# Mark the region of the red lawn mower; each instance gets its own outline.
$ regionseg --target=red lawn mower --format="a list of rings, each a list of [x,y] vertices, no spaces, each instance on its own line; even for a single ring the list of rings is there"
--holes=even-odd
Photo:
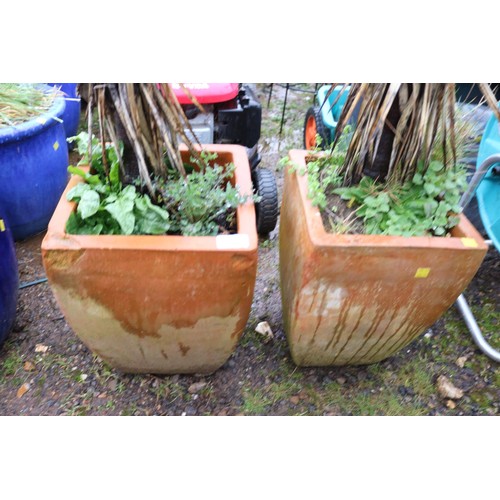
[[[257,232],[261,235],[266,235],[275,228],[279,212],[277,187],[273,172],[257,167],[261,160],[258,149],[261,127],[262,108],[253,91],[249,85],[233,83],[191,83],[183,84],[202,106],[206,113],[203,113],[195,106],[180,85],[173,83],[172,87],[179,102],[182,106],[198,142],[204,144],[238,144],[246,147],[251,168],[252,180],[255,192],[261,197],[260,202],[256,204]]]
[[[253,187],[260,200],[256,205],[256,217],[257,231],[259,235],[265,236],[276,227],[279,210],[277,189],[275,177],[272,171],[265,169],[257,168],[261,160],[258,150],[258,142],[260,138],[262,109],[250,85],[234,83],[189,83],[183,84],[202,106],[205,112],[203,114],[198,107],[194,105],[190,98],[180,84],[172,83],[172,88],[188,119],[198,142],[202,144],[235,144],[245,146],[247,151],[250,165]],[[84,107],[88,101],[86,93],[86,86],[82,85],[79,90]],[[190,132],[186,130],[188,137]]]

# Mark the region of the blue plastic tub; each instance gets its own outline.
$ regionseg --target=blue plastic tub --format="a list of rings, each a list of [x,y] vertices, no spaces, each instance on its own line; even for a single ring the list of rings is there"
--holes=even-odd
[[[17,263],[12,235],[3,211],[0,206],[0,346],[12,328],[15,318],[18,294],[19,283]]]
[[[478,203],[479,211],[483,225],[497,250],[500,251],[500,173],[498,173],[499,165],[491,167],[479,185],[476,191],[476,195]],[[476,168],[479,168],[484,161],[490,156],[494,154],[500,154],[500,133],[499,122],[492,113],[483,134],[479,149]]]
[[[67,183],[68,150],[66,146],[66,137],[64,128],[61,120],[65,109],[65,100],[61,97],[57,97],[52,106],[45,114],[17,126],[0,128],[0,205],[4,207],[15,240],[24,239],[42,231],[46,228],[61,195]],[[43,86],[48,91],[53,92],[53,87]]]
[[[63,114],[64,126],[67,138],[77,135],[80,117],[81,107],[81,102],[80,97],[77,93],[77,83],[49,83],[48,85],[54,86],[60,89],[64,93],[64,97],[67,98],[66,103],[66,108]],[[70,150],[74,148],[74,143],[67,143]]]

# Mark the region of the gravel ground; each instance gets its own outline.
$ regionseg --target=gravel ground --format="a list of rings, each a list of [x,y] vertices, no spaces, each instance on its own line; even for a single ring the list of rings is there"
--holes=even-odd
[[[372,366],[298,369],[291,360],[282,326],[278,265],[278,227],[267,239],[260,239],[258,273],[252,309],[247,328],[233,355],[223,367],[209,376],[187,375],[164,376],[123,374],[112,369],[89,351],[76,337],[62,315],[47,283],[21,289],[14,329],[0,351],[0,415],[497,415],[500,410],[500,368],[476,348],[461,318],[453,307],[423,335],[392,358]],[[314,84],[294,84],[283,114],[284,86],[274,84],[268,108],[269,86],[258,84],[256,89],[263,106],[263,122],[261,140],[262,167],[275,171],[280,192],[283,173],[277,169],[277,162],[290,148],[302,148],[302,128],[306,110],[312,103]],[[500,309],[500,253],[491,247],[479,271],[466,291],[466,296],[486,337],[496,348],[500,347],[499,331]],[[21,283],[45,277],[39,249],[44,233],[16,244]],[[255,332],[255,325],[266,320],[273,330],[273,338],[269,339]],[[480,110],[472,114],[480,132],[486,113]],[[443,392],[443,379],[459,390],[455,395]],[[285,119],[281,137],[279,133],[282,115]],[[468,160],[474,165],[474,150]]]

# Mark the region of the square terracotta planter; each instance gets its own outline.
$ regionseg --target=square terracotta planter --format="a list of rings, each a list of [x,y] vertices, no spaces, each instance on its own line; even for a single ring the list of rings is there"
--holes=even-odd
[[[280,226],[280,270],[284,325],[293,361],[300,366],[317,366],[363,364],[377,362],[394,354],[426,330],[452,305],[476,273],[488,249],[480,235],[463,215],[450,237],[403,237],[376,235],[336,235],[325,232],[320,213],[307,197],[307,177],[286,172]],[[308,151],[292,150],[289,155],[292,162],[305,167]]]
[[[222,366],[232,353],[246,325],[251,307],[257,267],[257,238],[254,206],[251,200],[237,209],[237,234],[208,237],[116,235],[70,235],[65,232],[65,225],[76,204],[66,201],[66,193],[82,179],[73,175],[55,211],[42,244],[43,261],[49,282],[68,323],[84,344],[113,367],[125,372],[138,373],[210,373]],[[252,194],[250,169],[245,149],[241,146],[205,145],[206,150],[218,152],[218,163],[233,162],[236,167],[234,181],[244,194]],[[182,151],[184,161],[189,161],[189,153]]]

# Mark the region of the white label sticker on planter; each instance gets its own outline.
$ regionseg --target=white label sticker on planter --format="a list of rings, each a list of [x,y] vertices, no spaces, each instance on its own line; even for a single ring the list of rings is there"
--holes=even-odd
[[[216,236],[216,245],[217,249],[233,249],[250,248],[250,243],[249,236],[246,234],[235,234],[231,235],[220,235]]]

